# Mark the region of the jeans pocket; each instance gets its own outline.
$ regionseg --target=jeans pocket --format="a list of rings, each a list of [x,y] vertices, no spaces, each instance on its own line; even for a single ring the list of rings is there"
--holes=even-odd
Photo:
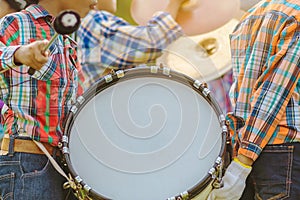
[[[22,193],[22,197],[24,200],[39,199],[64,199],[66,191],[64,191],[63,186],[65,179],[55,170],[50,161],[45,155],[29,155],[31,159],[23,159],[22,166],[23,174],[21,180],[23,183],[22,190],[27,192]]]
[[[0,156],[0,198],[2,200],[13,200],[14,192],[15,177],[15,173],[13,172],[12,171],[12,166],[16,165],[16,162],[13,161],[11,162],[4,159],[1,159],[2,158],[7,157],[5,156]]]
[[[0,198],[4,200],[13,200],[14,190],[14,180],[15,176],[14,173],[10,173],[12,174],[1,175],[0,178]]]
[[[289,196],[291,184],[291,179],[293,156],[293,145],[267,145],[257,160],[254,164],[251,176],[253,180],[255,188],[255,199],[266,199],[270,200],[275,199],[283,199]]]

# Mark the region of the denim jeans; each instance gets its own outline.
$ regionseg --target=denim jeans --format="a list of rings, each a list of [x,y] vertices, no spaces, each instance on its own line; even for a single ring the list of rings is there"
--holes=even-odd
[[[251,172],[247,179],[246,186],[241,200],[272,200],[277,200],[281,199],[288,200],[296,200],[300,198],[300,143],[288,143],[290,144],[274,145],[267,145],[259,157],[254,164]]]
[[[63,184],[67,180],[61,176],[54,168],[47,157],[44,155],[33,154],[23,153],[14,153],[14,155],[12,156],[5,155],[0,157],[0,200],[59,200],[72,199],[68,196],[70,195],[70,191],[63,189]]]

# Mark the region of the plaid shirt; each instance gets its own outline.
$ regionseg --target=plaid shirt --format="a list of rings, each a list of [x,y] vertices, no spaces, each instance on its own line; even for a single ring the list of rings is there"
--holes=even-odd
[[[105,69],[109,67],[114,69],[127,68],[141,64],[154,62],[157,57],[161,55],[161,51],[166,48],[166,46],[183,35],[183,33],[180,27],[167,12],[158,12],[149,22],[146,26],[134,26],[130,24],[122,19],[104,11],[98,11],[92,10],[82,21],[81,26],[78,31],[77,39],[81,56],[80,57],[85,79],[84,87],[87,88],[101,77]]]
[[[50,48],[50,57],[48,62],[38,71],[32,76],[27,74],[28,66],[15,66],[13,59],[13,55],[19,46],[27,44],[36,40],[45,39],[50,40],[51,36],[54,35],[54,31],[50,24],[53,19],[48,12],[38,5],[31,5],[24,11],[4,17],[1,21],[0,40],[1,44],[0,51],[0,68],[9,70],[0,75],[0,97],[10,109],[2,115],[2,123],[4,124],[5,132],[11,134],[18,132],[19,133],[28,135],[37,140],[44,142],[48,142],[53,145],[57,145],[60,140],[63,131],[61,127],[65,116],[76,97],[77,89],[77,69],[75,49],[75,43],[68,37],[59,36],[55,42]]]
[[[246,156],[255,160],[267,144],[279,144],[300,141],[300,83],[299,79],[300,63],[300,14],[300,5],[298,0],[292,0],[280,1],[268,0],[262,2],[257,6],[249,10],[242,19],[230,36],[231,42],[234,83],[231,89],[230,95],[234,109],[233,115],[229,115],[232,134],[238,153]]]
[[[229,91],[232,84],[232,71],[230,70],[221,76],[215,79],[208,82],[207,83],[209,89],[211,90],[212,94],[215,98],[221,109],[224,113],[230,112],[232,111],[232,107],[229,96],[228,91]]]

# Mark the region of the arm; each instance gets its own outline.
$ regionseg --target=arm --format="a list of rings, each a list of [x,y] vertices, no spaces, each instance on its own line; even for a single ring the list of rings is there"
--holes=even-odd
[[[34,68],[39,69],[47,62],[48,58],[48,52],[43,53],[42,49],[48,42],[47,40],[39,41],[34,42],[27,45],[20,45],[19,36],[19,29],[17,20],[12,17],[8,17],[1,20],[1,26],[2,28],[0,34],[0,65],[3,70],[6,70],[10,68],[16,67],[23,64]]]
[[[157,57],[161,55],[161,51],[168,45],[179,37],[183,35],[182,30],[169,14],[164,12],[160,12],[152,18],[146,26],[135,26],[131,25],[122,19],[108,13],[99,11],[91,11],[87,17],[82,21],[82,25],[78,32],[78,37],[83,40],[79,42],[79,46],[83,48],[83,63],[95,61],[102,65],[105,67],[112,66],[120,68],[154,61]],[[100,56],[97,58],[89,58],[93,55]]]
[[[209,200],[218,198],[227,199],[240,199],[245,186],[246,178],[250,173],[252,168],[251,166],[263,149],[271,139],[283,140],[286,138],[275,138],[276,129],[286,110],[287,105],[290,100],[300,76],[299,71],[300,57],[298,53],[300,49],[300,41],[298,40],[297,21],[292,19],[286,20],[290,22],[278,28],[272,27],[263,27],[264,31],[260,31],[260,29],[254,29],[253,34],[245,33],[243,28],[239,28],[231,37],[231,43],[233,63],[234,70],[235,68],[240,76],[237,76],[237,89],[235,94],[236,100],[235,112],[238,119],[244,117],[246,123],[238,122],[233,130],[237,130],[242,127],[240,131],[242,135],[237,157],[231,162],[227,169],[223,178],[225,186],[219,189],[214,189],[209,196]],[[253,40],[251,44],[246,36],[252,37]],[[260,24],[265,24],[270,25],[269,21],[265,21]],[[245,29],[251,30],[248,23]],[[248,55],[250,57],[245,59]]]
[[[279,39],[274,41],[272,45],[277,49],[276,53],[268,59],[266,70],[264,72],[257,85],[253,86],[254,90],[250,101],[251,107],[249,114],[244,127],[241,130],[243,134],[241,141],[241,145],[238,154],[243,155],[253,160],[256,160],[261,151],[268,143],[271,138],[273,138],[280,121],[285,113],[287,105],[291,98],[299,79],[300,63],[300,58],[299,54],[300,46],[300,40],[299,42],[296,28],[298,28],[295,23],[288,24],[280,33]],[[260,57],[262,55],[256,55],[256,57]],[[260,51],[255,52],[259,53]]]

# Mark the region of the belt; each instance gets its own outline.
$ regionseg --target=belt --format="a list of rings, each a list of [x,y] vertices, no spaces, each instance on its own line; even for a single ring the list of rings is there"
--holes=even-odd
[[[15,138],[14,141],[14,152],[19,152],[35,154],[44,154],[44,152],[30,139],[21,139]],[[9,148],[10,138],[6,137],[4,137],[2,141],[1,148],[1,155],[4,155],[8,153]],[[59,155],[60,153],[60,152],[57,147],[55,147],[51,145],[48,143],[43,143],[43,144],[49,153],[52,155],[55,149],[56,149],[56,155]]]

